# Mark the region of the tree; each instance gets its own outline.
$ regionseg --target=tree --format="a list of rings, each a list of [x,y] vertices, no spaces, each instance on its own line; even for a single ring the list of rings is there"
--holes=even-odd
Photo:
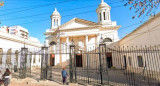
[[[1,0],[0,3],[0,7],[4,5],[4,2]]]
[[[130,5],[130,9],[129,7],[130,10],[134,8],[136,11],[135,10],[136,15],[131,18],[133,19],[138,16],[139,17],[140,17],[144,14],[146,13],[146,15],[151,15],[152,14],[152,10],[155,8],[157,8],[160,2],[160,0],[128,0],[126,1],[128,2],[123,5],[126,6]],[[122,0],[124,1],[126,0]]]

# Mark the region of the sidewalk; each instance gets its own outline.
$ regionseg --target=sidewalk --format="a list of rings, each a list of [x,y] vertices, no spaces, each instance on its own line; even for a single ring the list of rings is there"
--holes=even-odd
[[[18,80],[14,78],[11,79],[11,84],[8,86],[66,86],[68,85],[63,85],[53,81],[46,81],[48,80],[44,81],[39,81],[39,82],[31,78],[27,78],[22,80],[23,79],[18,79]]]

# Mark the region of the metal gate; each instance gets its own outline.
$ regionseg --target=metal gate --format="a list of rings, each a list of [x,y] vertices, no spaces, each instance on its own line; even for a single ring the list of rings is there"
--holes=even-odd
[[[71,53],[70,58],[70,82],[72,82],[84,84],[93,84],[97,85],[104,84],[108,84],[109,81],[108,80],[109,76],[108,78],[108,68],[106,60],[105,56],[106,58],[106,49],[105,44],[102,44],[97,47],[93,46],[94,47],[88,47],[87,51],[83,52],[75,48],[77,47],[73,46],[70,46],[70,55]]]
[[[92,84],[99,85],[97,84],[110,85],[116,85],[143,86],[159,86],[160,84],[160,65],[159,60],[160,62],[159,56],[160,50],[160,46],[143,46],[136,47],[138,46],[132,47],[134,46],[128,47],[129,46],[123,47],[116,47],[106,46],[105,44],[101,44],[97,47],[91,47],[86,50],[88,51],[83,52],[76,49],[76,46],[71,45],[70,48],[70,63],[69,68],[70,78],[70,82],[72,82],[84,84]]]

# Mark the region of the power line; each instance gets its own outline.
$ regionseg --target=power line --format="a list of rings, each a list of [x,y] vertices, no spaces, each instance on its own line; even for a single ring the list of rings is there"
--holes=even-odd
[[[18,17],[7,19],[0,20],[2,21],[6,21],[11,20],[24,18],[36,16],[39,16],[51,14],[52,13],[40,13],[42,14],[38,14],[26,16]],[[93,7],[98,5],[90,5],[92,6],[87,6],[76,8],[66,10],[58,11],[61,12],[67,11],[80,9]],[[111,7],[113,8],[122,7],[124,5],[118,5],[120,6]],[[81,12],[80,14],[82,14]],[[63,15],[62,17],[64,17]],[[94,9],[94,11],[95,11],[95,10]],[[89,12],[90,12],[90,11],[89,10]],[[88,12],[87,11],[87,13],[88,13]],[[69,16],[70,16],[70,15],[69,14]]]
[[[24,24],[35,23],[44,21],[49,20],[51,20],[47,18],[45,19],[35,21],[29,22],[18,24],[19,25]],[[62,16],[62,17],[66,17],[75,15],[79,15],[87,13],[93,12],[95,11],[86,11],[88,12],[83,12],[74,14]]]
[[[24,9],[12,12],[1,14],[0,16],[4,16],[14,14],[12,13],[17,13],[30,10],[42,7],[44,7],[48,6],[62,3],[70,1],[74,1],[72,0],[68,0],[64,1],[55,3],[47,4],[34,6],[30,6],[29,8],[27,7],[15,8],[13,9],[18,9],[25,8],[27,9]],[[110,4],[121,2],[119,1],[118,2],[114,2]],[[9,10],[14,10],[12,9],[6,9]],[[5,10],[0,10],[3,11],[7,11]]]
[[[67,0],[65,1],[59,2],[48,4],[39,5],[35,6],[36,5],[32,6],[27,7],[29,6],[15,8],[8,9],[2,10],[1,11],[13,10],[18,9],[28,8],[35,7],[33,8],[39,7],[37,8],[42,7],[58,4],[63,3],[69,1],[74,1],[72,0]],[[110,4],[120,3],[120,1],[115,1],[117,2],[107,3]],[[85,1],[86,1],[87,0],[85,0]],[[121,1],[121,2],[122,2],[123,1]]]
[[[62,1],[64,2],[59,2],[46,5],[42,5],[34,6],[29,8],[16,11],[2,14],[0,16],[4,16],[9,15],[16,13],[17,13],[30,10],[38,8],[47,6],[52,5],[53,5],[66,2],[67,1]],[[66,0],[69,1],[73,1],[71,0]],[[17,9],[18,9],[18,8],[17,7]],[[11,9],[10,8],[10,10],[11,10]]]
[[[15,8],[8,9],[0,10],[1,11],[13,10],[17,9],[21,9],[28,8],[26,9],[31,8],[36,8],[48,6],[57,4],[64,3],[70,1],[74,1],[72,0],[67,0],[58,2],[47,4],[35,5],[37,6],[33,5],[35,6],[31,6],[27,7],[29,6]]]

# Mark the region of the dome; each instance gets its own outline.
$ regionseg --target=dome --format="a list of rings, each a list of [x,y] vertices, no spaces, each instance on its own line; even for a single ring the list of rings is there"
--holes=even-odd
[[[55,7],[55,10],[52,14],[51,16],[60,16],[60,14]]]
[[[107,7],[111,8],[107,3],[103,2],[101,4],[100,2],[99,8]]]
[[[111,7],[106,3],[102,0],[102,1],[98,7],[96,11],[97,11],[102,8],[107,8],[111,9]]]

